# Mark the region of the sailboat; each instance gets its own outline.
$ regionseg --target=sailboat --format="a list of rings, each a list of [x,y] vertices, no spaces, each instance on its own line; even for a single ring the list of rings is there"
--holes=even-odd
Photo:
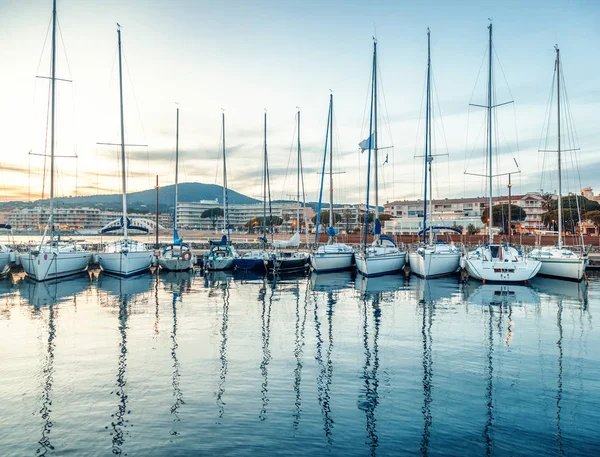
[[[324,174],[327,155],[327,141],[329,141],[329,165],[330,185],[329,208],[329,226],[326,230],[328,237],[328,243],[319,247],[310,254],[310,264],[313,271],[320,273],[338,271],[351,268],[354,254],[352,247],[342,243],[338,243],[333,240],[338,231],[334,227],[335,223],[333,201],[333,94],[330,95],[329,111],[327,129],[329,136],[326,140],[321,179],[320,194],[317,218],[317,222],[315,230],[315,244],[318,238],[321,213],[321,202],[324,180]]]
[[[55,99],[56,93],[55,89],[56,75],[56,34],[57,26],[56,0],[54,0],[52,18],[52,51],[51,80],[50,147],[50,198],[49,219],[44,231],[41,242],[38,246],[20,254],[20,262],[27,275],[37,281],[43,281],[51,279],[56,279],[76,274],[86,270],[91,258],[91,253],[85,250],[80,246],[71,242],[61,242],[59,238],[55,238],[54,215],[55,157]],[[50,231],[48,241],[45,240]]]
[[[378,110],[377,101],[377,40],[374,41],[371,94],[369,132],[370,136],[359,145],[362,150],[368,150],[367,185],[365,216],[365,225],[363,245],[362,249],[354,254],[357,269],[360,274],[367,277],[385,275],[399,271],[404,267],[406,258],[405,252],[399,248],[391,237],[381,234],[381,225],[379,217],[378,184],[378,149],[377,114]],[[367,245],[367,237],[369,218],[370,177],[371,173],[372,153],[374,165],[375,208],[374,229],[374,238],[371,245]]]
[[[489,235],[489,242],[462,256],[460,262],[461,267],[466,269],[470,276],[476,279],[484,281],[511,282],[520,282],[529,280],[537,274],[541,266],[541,262],[523,255],[521,251],[506,243],[500,244],[494,244],[492,226],[493,216],[493,191],[492,180],[493,176],[492,169],[493,162],[492,157],[492,151],[493,140],[492,135],[494,131],[492,127],[493,109],[497,106],[493,97],[494,91],[492,87],[492,23],[489,27],[489,57],[488,76],[487,105],[482,107],[487,108],[487,158],[489,185],[489,221],[488,225]]]
[[[430,32],[428,28],[427,34],[428,46],[426,102],[425,135],[424,174],[424,190],[423,231],[423,240],[421,244],[416,250],[409,253],[408,258],[412,273],[423,278],[435,278],[454,274],[458,271],[461,254],[461,250],[456,246],[442,243],[434,238],[434,231],[436,227],[428,226],[428,217],[427,210],[429,204],[429,224],[433,224],[432,179],[432,170],[431,166],[434,158],[432,152],[432,134],[431,78]]]
[[[123,239],[106,244],[103,252],[98,253],[98,261],[102,270],[108,273],[125,277],[134,275],[148,270],[153,260],[153,252],[146,247],[144,243],[128,238],[128,228],[135,229],[128,217],[127,210],[127,185],[124,122],[123,99],[122,73],[121,52],[121,32],[119,26],[117,30],[118,38],[119,70],[121,137],[121,156],[122,202],[123,212],[121,220],[121,224],[123,229]]]
[[[226,160],[225,137],[225,115],[223,110],[222,115],[222,145],[223,167],[223,208],[224,234],[221,240],[218,241],[210,240],[210,251],[204,254],[204,268],[208,270],[225,270],[232,269],[234,260],[238,256],[234,248],[231,246],[229,238],[230,232],[228,208],[227,189],[227,175]]]
[[[195,261],[189,246],[183,243],[182,238],[179,238],[178,229],[178,211],[177,207],[178,199],[178,187],[179,153],[178,147],[179,129],[179,107],[177,110],[176,143],[175,183],[174,219],[173,239],[173,243],[163,249],[158,259],[158,263],[160,268],[171,271],[185,271],[193,268]]]
[[[262,230],[262,235],[259,239],[262,248],[255,250],[251,250],[245,253],[234,260],[234,268],[237,270],[257,270],[262,272],[266,272],[265,262],[268,261],[269,253],[266,249],[267,239],[267,193],[269,193],[269,206],[270,204],[270,191],[268,165],[267,148],[267,113],[265,109],[264,118],[264,143],[263,166],[263,207]],[[272,224],[269,225],[272,233]],[[271,219],[271,210],[269,214]]]
[[[297,250],[300,243],[300,227],[301,223],[300,216],[300,210],[301,206],[300,199],[301,154],[300,131],[300,110],[297,113],[297,130],[298,134],[297,139],[297,199],[296,232],[289,240],[279,241],[274,241],[271,246],[275,248],[275,252],[271,254],[267,264],[267,269],[275,273],[300,272],[306,270],[308,259],[308,253]],[[294,250],[286,250],[289,248],[297,248]]]
[[[533,250],[530,254],[530,256],[542,262],[539,274],[564,279],[579,281],[583,279],[587,257],[586,254],[577,254],[568,249],[563,246],[562,229],[563,210],[562,205],[562,181],[561,158],[561,90],[560,67],[560,50],[556,45],[555,76],[557,95],[557,145],[558,177],[558,242],[556,246],[541,247]]]

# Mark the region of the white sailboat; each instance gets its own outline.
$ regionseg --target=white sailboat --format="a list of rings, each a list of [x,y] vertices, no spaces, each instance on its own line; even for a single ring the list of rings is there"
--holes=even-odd
[[[328,244],[320,246],[310,254],[310,261],[311,269],[318,273],[331,272],[345,270],[351,268],[354,252],[352,247],[342,243],[335,242],[334,238],[337,233],[335,227],[335,223],[333,201],[333,94],[330,94],[329,113],[327,131],[330,137],[326,140],[320,191],[319,205],[317,216],[317,222],[315,230],[315,242],[317,241],[319,233],[319,225],[321,214],[321,201],[323,189],[326,159],[327,145],[327,141],[329,141],[329,170],[330,184],[329,207],[329,226],[326,230],[328,237]]]
[[[578,281],[582,280],[584,275],[587,258],[586,254],[575,253],[563,246],[562,229],[563,231],[562,182],[561,155],[561,104],[560,53],[559,48],[556,46],[555,74],[555,78],[557,93],[557,142],[558,182],[558,242],[556,246],[546,246],[535,249],[530,253],[531,257],[541,261],[540,275],[548,276]]]
[[[178,141],[179,133],[179,108],[177,108],[176,141],[175,183],[174,219],[173,238],[173,244],[164,247],[158,258],[158,263],[161,269],[172,271],[185,271],[193,268],[195,261],[194,257],[188,245],[184,244],[178,233],[178,211],[177,207],[178,199],[178,181],[179,159]]]
[[[272,246],[275,250],[271,255],[267,263],[267,270],[275,274],[280,273],[302,272],[306,270],[309,256],[307,252],[299,251],[300,239],[300,225],[301,227],[300,212],[301,205],[300,198],[300,180],[302,163],[301,158],[300,127],[300,110],[297,113],[297,197],[296,232],[289,240],[279,241],[273,241]],[[305,213],[303,215],[305,220]]]
[[[364,150],[368,149],[367,196],[366,199],[364,240],[362,250],[355,252],[355,261],[358,272],[364,276],[379,276],[397,272],[405,266],[406,253],[398,247],[392,238],[381,234],[381,224],[379,218],[378,185],[378,148],[377,115],[378,110],[377,101],[377,40],[374,41],[372,76],[370,124],[368,139],[361,142],[360,147]],[[372,160],[372,152],[374,165],[375,208],[374,231],[374,238],[371,245],[367,245],[367,241],[370,187],[370,172]]]
[[[492,23],[489,27],[489,53],[487,105],[483,107],[487,109],[487,143],[489,190],[489,221],[488,225],[489,233],[489,242],[466,254],[460,260],[461,267],[466,269],[470,276],[476,279],[484,281],[509,282],[521,282],[529,280],[537,274],[541,266],[539,261],[523,255],[521,251],[506,243],[502,244],[494,244],[492,227],[493,215],[492,157],[493,133],[492,125],[493,111],[496,105],[493,96],[494,92],[492,86]]]
[[[10,270],[10,264],[16,260],[16,255],[15,251],[4,244],[0,243],[0,276],[6,275]],[[8,224],[0,224],[0,229],[12,230],[12,227]]]
[[[228,206],[227,189],[227,176],[226,159],[225,136],[225,116],[223,110],[222,115],[222,145],[223,167],[223,208],[224,234],[221,240],[217,241],[210,240],[210,247],[209,252],[206,252],[203,257],[204,268],[208,270],[228,270],[233,268],[234,260],[239,256],[230,242],[230,232]]]
[[[428,28],[427,35],[428,43],[427,78],[426,103],[424,171],[424,199],[423,222],[423,241],[416,251],[409,252],[408,256],[411,272],[423,278],[433,278],[451,275],[458,271],[461,254],[461,250],[456,245],[437,242],[434,237],[434,231],[436,227],[428,226],[427,210],[429,204],[429,224],[433,224],[432,214],[433,210],[432,193],[432,170],[431,165],[433,160],[431,140],[432,121],[431,98],[431,84],[430,32]]]
[[[10,258],[12,250],[6,246],[2,244],[0,244],[0,276],[6,274],[10,269]]]
[[[92,254],[73,242],[61,242],[59,238],[55,238],[54,221],[54,200],[55,156],[55,108],[56,54],[56,24],[57,20],[56,5],[56,0],[53,3],[52,30],[52,52],[51,79],[50,148],[50,213],[48,223],[45,228],[40,244],[24,253],[20,253],[20,262],[28,277],[38,281],[43,281],[51,279],[56,279],[79,273],[87,269]],[[49,238],[46,238],[49,230]]]
[[[153,260],[153,252],[147,248],[145,244],[132,239],[128,238],[128,229],[133,228],[127,214],[127,185],[125,147],[123,104],[122,75],[121,52],[121,39],[120,26],[117,30],[118,36],[119,66],[120,98],[121,138],[121,156],[122,194],[123,214],[121,219],[121,223],[123,230],[123,238],[118,241],[106,244],[103,252],[98,253],[98,261],[103,271],[120,276],[131,276],[148,270]]]

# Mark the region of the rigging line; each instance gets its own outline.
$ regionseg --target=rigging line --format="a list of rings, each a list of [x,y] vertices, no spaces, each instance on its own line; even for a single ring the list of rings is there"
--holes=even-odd
[[[123,55],[123,59],[125,62],[125,67],[127,74],[130,88],[132,92],[134,102],[140,125],[142,132],[144,143],[147,143],[146,137],[147,138],[139,107],[138,100],[135,92],[131,75],[129,69],[127,58],[124,52]],[[152,177],[150,173],[150,163],[149,150],[147,147],[146,151],[147,161],[147,173],[148,187],[151,188],[153,187]],[[128,154],[128,160],[131,160],[129,156]],[[128,171],[130,168],[128,166]]]
[[[439,114],[438,118],[440,119],[440,123],[442,132],[446,154],[448,155],[448,165],[447,169],[448,175],[448,193],[449,195],[451,190],[450,181],[450,156],[447,139],[443,122],[443,117],[440,103],[439,98],[437,91],[437,85],[435,81],[435,76],[432,70],[431,75],[432,83],[437,104]]]
[[[574,123],[569,100],[567,92],[567,87],[564,78],[564,72],[562,69],[562,61],[560,62],[561,68],[561,75],[563,83],[564,101],[565,116],[567,120],[567,130],[569,142],[569,149],[575,149],[580,147],[579,142],[575,123]],[[581,177],[579,165],[579,159],[578,155],[574,151],[570,153],[575,157],[575,167],[579,181],[579,187],[581,190]]]
[[[420,109],[417,124],[413,155],[413,163],[417,160],[417,147],[423,147],[420,141],[421,133],[421,122],[423,118],[423,110],[426,88],[426,84],[427,66],[426,64],[425,71],[424,82],[422,92],[422,96],[420,104]],[[413,192],[413,196],[417,194],[416,188],[417,184],[417,179],[416,172],[417,174],[416,166],[413,165]],[[420,167],[422,162],[420,159],[418,162]],[[421,172],[421,176],[425,175]]]
[[[297,137],[296,139],[297,125],[297,111],[294,117],[294,125],[292,137],[288,155],[288,160],[286,168],[286,172],[283,185],[281,192],[281,200],[287,200],[287,196],[285,193],[287,187],[286,185],[288,177],[290,174],[290,166],[292,159],[292,155],[294,151],[296,145]]]
[[[550,126],[552,119],[552,108],[554,97],[554,90],[556,82],[556,70],[551,73],[553,74],[549,98],[548,99],[544,121],[543,128],[545,125],[545,134],[544,145],[543,149],[546,151],[549,149],[548,144],[550,136]],[[540,186],[540,188],[543,188],[544,177],[546,169],[546,163],[548,156],[548,152],[544,152],[542,157],[543,157]],[[542,138],[544,134],[544,127],[542,130],[540,141],[540,149],[542,149],[541,146]],[[552,188],[552,181],[550,184],[550,188]]]

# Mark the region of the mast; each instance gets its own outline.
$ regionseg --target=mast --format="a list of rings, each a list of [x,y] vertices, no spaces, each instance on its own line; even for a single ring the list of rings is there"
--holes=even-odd
[[[127,226],[128,226],[127,208],[126,185],[125,141],[124,132],[124,122],[123,99],[122,71],[121,40],[120,25],[117,30],[118,33],[118,43],[119,65],[119,76],[120,98],[120,107],[121,129],[121,159],[122,165],[121,169],[122,175],[122,185],[123,223],[124,237],[127,238],[128,234]]]
[[[490,243],[493,242],[493,233],[492,229],[493,217],[492,176],[492,111],[493,107],[492,102],[492,25],[490,22],[489,29],[489,57],[488,80],[488,142],[489,190],[489,207],[488,214],[489,218],[488,229]]]
[[[555,61],[557,80],[557,108],[558,146],[557,150],[558,160],[558,232],[558,245],[559,249],[563,247],[562,232],[562,193],[561,170],[561,132],[560,123],[561,119],[560,104],[560,59],[558,46],[555,46],[556,54],[556,63]]]
[[[375,85],[376,69],[376,41],[374,37],[373,67],[372,72],[371,103],[370,110],[369,132],[368,143],[368,157],[367,174],[366,197],[366,201],[365,210],[363,243],[366,250],[368,236],[369,214],[370,182],[371,170],[371,159],[372,143],[371,139],[373,134],[373,113]]]
[[[378,146],[377,113],[377,75],[376,52],[377,41],[375,39],[374,44],[373,72],[373,98],[374,96],[373,105],[373,118],[374,128],[373,132],[374,146],[373,150],[374,154],[374,174],[375,196],[375,220],[379,220],[378,191]]]
[[[224,109],[222,115],[222,142],[223,164],[223,189],[224,223],[224,228],[227,232],[228,241],[230,236],[229,229],[229,217],[228,213],[227,190],[227,184],[226,161],[225,134],[225,122]]]
[[[174,242],[177,242],[179,237],[177,232],[178,212],[177,206],[178,200],[178,172],[179,156],[178,147],[179,125],[179,108],[177,108],[176,123],[176,152],[175,185],[175,198],[174,221]]]
[[[263,242],[266,243],[266,217],[267,195],[267,112],[265,109],[264,116],[264,148],[263,171]]]
[[[296,231],[299,235],[300,231],[300,186],[301,156],[300,129],[300,110],[298,110],[297,115],[297,122],[298,138],[297,140],[298,144],[297,149],[298,147],[297,168],[297,222]]]
[[[333,143],[333,95],[331,92],[330,97],[330,104],[329,117],[330,127],[329,134],[330,132],[329,157],[330,191],[329,201],[330,201],[329,215],[330,227],[335,228],[334,210],[333,203],[333,165],[332,167],[333,159],[332,145]],[[332,236],[330,236],[328,241],[332,242]]]
[[[430,55],[430,32],[428,27],[427,33],[428,47],[426,90],[426,107],[425,130],[425,146],[424,169],[424,194],[423,227],[423,243],[426,243],[427,231],[427,220],[428,202],[430,211],[431,210],[432,202],[428,200],[428,178],[431,179],[431,163],[430,159],[431,155],[430,150],[431,149],[430,140],[431,135],[430,131],[431,127],[430,122],[430,99],[431,95],[430,86],[430,72],[431,68]],[[432,244],[432,231],[430,228],[430,244]],[[431,192],[429,192],[429,197],[431,200]]]
[[[53,24],[52,39],[51,91],[51,157],[50,162],[51,166],[50,179],[50,215],[49,219],[50,227],[50,240],[53,241],[54,237],[54,169],[55,147],[55,83],[56,51],[56,0],[53,0],[53,16],[52,20]]]

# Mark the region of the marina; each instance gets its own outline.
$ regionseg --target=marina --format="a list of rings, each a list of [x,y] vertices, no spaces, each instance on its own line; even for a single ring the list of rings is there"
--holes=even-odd
[[[595,427],[597,416],[600,335],[592,318],[600,295],[600,276],[591,273],[588,284],[533,278],[529,286],[460,283],[457,278],[426,280],[396,276],[365,278],[348,272],[283,278],[274,282],[248,272],[159,272],[121,279],[97,271],[60,281],[34,282],[17,273],[0,281],[0,352],[4,374],[0,394],[4,414],[0,420],[0,447],[5,455],[190,455],[219,453],[225,455],[303,455],[321,453],[336,455],[596,455],[600,445]]]

